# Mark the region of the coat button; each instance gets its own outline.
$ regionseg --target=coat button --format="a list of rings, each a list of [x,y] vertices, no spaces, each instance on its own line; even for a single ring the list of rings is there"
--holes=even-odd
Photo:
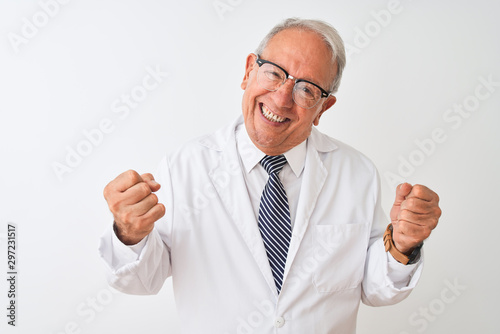
[[[285,321],[286,320],[282,317],[279,317],[275,319],[275,326],[276,328],[280,328],[284,325]]]

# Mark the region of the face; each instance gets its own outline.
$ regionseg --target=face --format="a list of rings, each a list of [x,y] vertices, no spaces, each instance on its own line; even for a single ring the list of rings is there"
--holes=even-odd
[[[276,91],[272,92],[260,87],[257,81],[257,74],[259,67],[256,63],[256,55],[251,54],[247,57],[245,75],[241,85],[245,91],[243,97],[242,106],[245,125],[250,138],[257,147],[267,155],[279,155],[301,143],[309,136],[313,125],[318,125],[321,115],[336,102],[335,97],[322,98],[318,104],[310,109],[302,108],[295,103],[292,96],[294,81],[290,79]],[[260,57],[281,66],[293,77],[310,81],[328,90],[337,72],[331,64],[331,53],[319,35],[314,32],[295,29],[287,29],[275,35],[269,42],[266,48]]]

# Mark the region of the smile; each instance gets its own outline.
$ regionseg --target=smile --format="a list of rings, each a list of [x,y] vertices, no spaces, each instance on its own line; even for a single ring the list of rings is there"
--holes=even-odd
[[[286,122],[284,121],[288,120],[287,118],[279,116],[275,114],[264,105],[262,104],[261,103],[260,108],[261,112],[263,116],[267,119],[272,122],[281,123]]]

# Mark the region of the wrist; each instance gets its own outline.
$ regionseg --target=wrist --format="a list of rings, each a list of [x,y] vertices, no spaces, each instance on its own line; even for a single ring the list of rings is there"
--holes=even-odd
[[[135,235],[132,236],[125,233],[123,229],[119,228],[119,227],[115,221],[113,224],[113,230],[117,238],[124,244],[128,246],[131,246],[136,244],[140,242],[145,236],[137,237],[139,236]]]
[[[392,240],[394,247],[396,247],[397,250],[406,256],[409,256],[413,251],[416,247],[410,248],[406,248],[402,246],[395,240],[394,241],[394,237],[393,236]]]
[[[393,233],[392,224],[389,224],[384,234],[383,239],[385,247],[386,252],[389,252],[393,257],[395,259],[399,262],[406,265],[414,263],[420,253],[420,250],[423,245],[423,242],[415,247],[404,252],[400,251],[396,246],[393,239]]]

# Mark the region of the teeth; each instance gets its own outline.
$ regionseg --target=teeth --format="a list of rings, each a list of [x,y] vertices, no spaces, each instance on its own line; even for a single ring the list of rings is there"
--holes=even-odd
[[[262,105],[262,106],[261,110],[263,115],[269,120],[274,122],[278,122],[280,123],[285,121],[286,119],[286,118],[278,116],[272,113],[266,106]]]

